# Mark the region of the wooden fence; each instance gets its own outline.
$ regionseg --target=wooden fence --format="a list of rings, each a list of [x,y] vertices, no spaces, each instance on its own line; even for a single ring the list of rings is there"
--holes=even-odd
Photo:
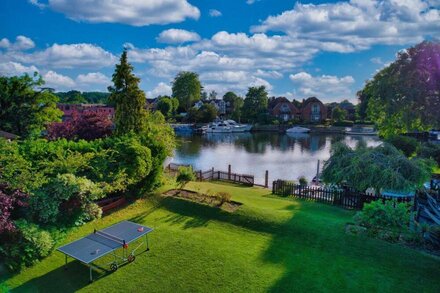
[[[272,193],[281,196],[291,196],[308,200],[330,204],[340,206],[349,209],[356,209],[358,210],[363,208],[364,203],[368,203],[377,200],[385,201],[394,199],[398,202],[412,202],[414,197],[401,197],[379,196],[358,192],[354,190],[346,188],[329,188],[314,186],[303,186],[280,180],[278,180],[273,182]]]
[[[217,180],[224,181],[252,186],[255,184],[254,176],[252,175],[234,173],[229,170],[228,172],[224,171],[216,170],[213,168],[206,171],[199,170],[195,172],[198,181],[202,181]],[[174,174],[178,171],[179,167],[188,167],[192,165],[183,165],[171,163],[165,169]]]
[[[95,203],[102,209],[103,214],[107,214],[110,210],[120,207],[126,204],[126,199],[123,197],[113,197],[115,198],[110,198],[98,201],[98,202]]]

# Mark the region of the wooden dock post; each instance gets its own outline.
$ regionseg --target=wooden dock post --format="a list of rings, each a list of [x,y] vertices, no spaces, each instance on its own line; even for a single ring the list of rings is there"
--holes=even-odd
[[[231,166],[229,163],[228,168],[228,180],[231,180]]]
[[[265,187],[268,188],[269,186],[269,172],[267,169],[265,172]]]

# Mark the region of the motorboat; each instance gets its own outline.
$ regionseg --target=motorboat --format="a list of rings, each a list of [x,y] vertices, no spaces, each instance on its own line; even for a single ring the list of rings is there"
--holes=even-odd
[[[212,122],[214,123],[210,123],[205,130],[206,133],[231,133],[232,131],[232,127],[227,124],[223,122]]]
[[[225,120],[224,123],[231,127],[231,131],[234,132],[246,132],[251,130],[252,126],[253,125],[245,124],[240,124],[233,120]]]
[[[286,130],[286,133],[309,133],[311,130],[307,128],[296,126],[293,127]]]
[[[440,140],[440,131],[439,129],[435,130],[433,129],[429,131],[429,138],[435,140]]]
[[[378,132],[372,127],[353,127],[351,128],[346,128],[344,132],[345,134],[350,135],[359,135],[370,136],[374,136],[378,134]]]

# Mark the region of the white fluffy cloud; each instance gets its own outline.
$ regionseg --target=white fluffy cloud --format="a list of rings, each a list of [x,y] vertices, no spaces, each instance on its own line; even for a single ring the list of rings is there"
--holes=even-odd
[[[30,53],[22,52],[15,52],[9,51],[4,54],[0,53],[0,61],[10,61],[28,64],[41,65],[53,68],[98,68],[102,67],[113,66],[117,59],[114,55],[100,47],[90,44],[82,43],[84,44],[54,44],[46,49]]]
[[[32,76],[34,72],[39,72],[38,68],[32,65],[33,66],[26,66],[20,63],[14,62],[6,62],[4,63],[0,63],[0,75],[7,76],[18,76],[22,75],[26,73]]]
[[[29,38],[21,35],[19,35],[18,37],[17,35],[15,42],[10,41],[6,38],[1,39],[0,42],[0,48],[6,49],[8,50],[19,51],[31,49],[35,47],[35,44],[32,39]]]
[[[197,33],[185,30],[179,29],[167,29],[169,30],[162,31],[159,35],[156,40],[159,42],[163,43],[167,43],[171,44],[176,43],[181,43],[199,41],[200,37]]]
[[[153,90],[147,92],[147,98],[154,98],[160,95],[162,95],[160,96],[166,95],[170,96],[172,94],[172,90],[171,86],[163,82],[158,83],[156,86]]]
[[[212,17],[218,17],[222,16],[222,14],[219,10],[215,9],[210,9],[209,11],[209,15]]]
[[[355,98],[354,97],[351,87],[355,81],[353,77],[351,76],[338,77],[329,75],[313,76],[306,72],[300,72],[295,74],[291,74],[289,77],[292,82],[296,85],[297,92],[302,96],[316,96],[326,102],[335,101],[345,99]]]
[[[50,70],[43,74],[43,78],[45,81],[45,86],[53,88],[57,91],[79,90],[84,91],[106,91],[107,86],[111,84],[110,78],[99,72],[95,72],[80,74],[74,79],[70,77],[51,70]]]
[[[142,26],[156,24],[165,24],[181,22],[188,18],[198,19],[200,15],[199,9],[191,4],[186,0],[114,0],[110,1],[106,0],[49,0],[47,6],[53,10],[64,14],[69,18],[78,21],[84,21],[94,23],[121,23],[136,26]],[[30,2],[41,8],[45,6],[36,0],[33,0]]]
[[[389,45],[414,43],[423,40],[424,36],[431,36],[436,37],[440,36],[440,12],[437,8],[431,7],[431,2],[424,0],[352,0],[348,2],[327,3],[318,5],[297,3],[293,9],[276,16],[270,16],[259,25],[252,28],[252,32],[280,32],[299,40],[305,40],[318,42],[322,50],[342,52],[349,52],[366,49],[375,44],[384,44]]]
[[[58,73],[50,70],[42,76],[45,81],[45,86],[53,88],[57,90],[66,90],[71,89],[75,87],[75,81],[71,78],[67,76]]]

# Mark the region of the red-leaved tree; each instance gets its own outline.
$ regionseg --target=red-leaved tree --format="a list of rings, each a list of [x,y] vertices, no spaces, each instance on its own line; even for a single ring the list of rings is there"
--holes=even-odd
[[[17,189],[12,189],[6,184],[0,182],[0,235],[7,232],[15,232],[15,226],[13,222],[14,216],[13,218],[14,213],[18,208],[22,207],[27,206],[29,197],[29,195]]]
[[[47,133],[47,138],[50,140],[54,140],[60,138],[64,138],[72,140],[80,139],[91,140],[108,136],[112,133],[112,122],[108,116],[108,114],[94,111],[85,111],[81,113],[73,112],[71,120],[58,123],[53,123],[48,126]]]

